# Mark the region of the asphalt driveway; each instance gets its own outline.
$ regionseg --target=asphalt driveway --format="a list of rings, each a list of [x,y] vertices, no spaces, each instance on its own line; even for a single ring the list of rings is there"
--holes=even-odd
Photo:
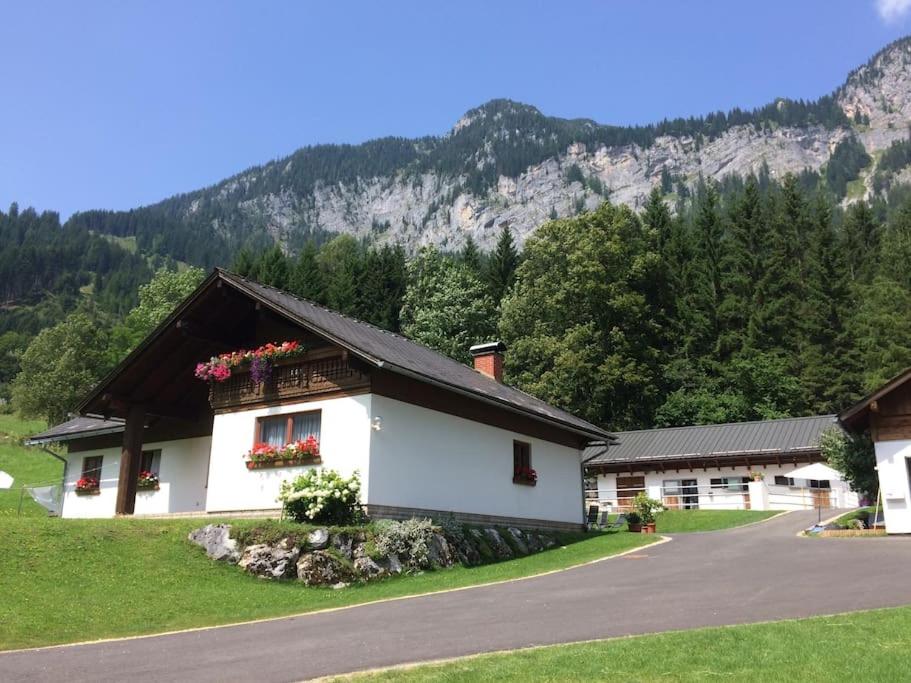
[[[0,654],[0,680],[33,681],[242,681],[292,681],[336,673],[506,649],[651,632],[809,616],[854,610],[911,604],[911,538],[800,539],[794,534],[815,520],[815,513],[792,513],[758,525],[717,532],[676,535],[671,542],[584,567],[522,581],[253,624],[93,644]]]

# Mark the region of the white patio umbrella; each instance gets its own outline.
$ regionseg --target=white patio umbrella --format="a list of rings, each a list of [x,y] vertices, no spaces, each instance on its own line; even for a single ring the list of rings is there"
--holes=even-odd
[[[790,478],[797,479],[830,480],[834,480],[843,481],[843,474],[822,462],[816,462],[798,468],[784,475]]]

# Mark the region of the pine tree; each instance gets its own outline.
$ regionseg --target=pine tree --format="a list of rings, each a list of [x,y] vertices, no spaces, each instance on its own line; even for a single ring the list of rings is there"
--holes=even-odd
[[[706,355],[713,349],[720,332],[720,307],[723,296],[722,283],[722,263],[724,259],[723,227],[718,208],[718,193],[713,184],[702,183],[698,191],[693,228],[695,258],[689,264],[687,277],[692,299],[688,308],[692,309],[693,341],[699,353]]]
[[[881,231],[880,226],[868,204],[864,201],[858,201],[851,205],[846,214],[842,231],[842,247],[847,255],[849,272],[851,279],[856,282],[868,283],[872,280],[877,268],[876,259],[879,253]]]
[[[806,343],[802,350],[800,359],[803,402],[807,410],[819,413],[839,410],[857,398],[860,391],[861,372],[859,355],[848,326],[847,319],[852,308],[852,302],[847,261],[837,242],[830,209],[822,195],[817,194],[811,210],[809,247],[807,251],[806,297],[801,316]]]
[[[325,303],[325,284],[317,260],[318,251],[312,241],[308,241],[298,256],[290,275],[289,282],[289,290],[298,297],[318,303]]]
[[[477,275],[480,275],[482,270],[481,255],[476,243],[472,236],[468,235],[464,246],[461,253],[461,260],[464,265]]]
[[[730,236],[729,245],[724,255],[722,266],[722,289],[723,295],[719,310],[721,332],[716,349],[723,360],[744,351],[748,343],[747,331],[750,326],[752,314],[757,308],[756,285],[762,277],[766,246],[764,237],[765,227],[761,195],[756,178],[752,175],[747,181],[741,194],[735,198],[729,213]]]
[[[785,178],[779,198],[770,197],[767,255],[763,267],[763,274],[758,283],[757,309],[751,321],[749,331],[751,348],[763,351],[781,351],[795,358],[802,341],[801,326],[801,315],[805,291],[802,276],[803,261],[802,242],[806,235],[808,221],[805,201],[795,177],[790,175]]]
[[[255,279],[260,283],[274,287],[278,289],[287,289],[289,280],[289,268],[287,259],[279,246],[276,245],[263,254],[256,268]]]
[[[499,304],[514,281],[519,258],[511,231],[508,226],[503,225],[494,251],[490,256],[487,269],[487,278],[494,303]]]
[[[243,277],[251,276],[256,264],[254,257],[250,250],[246,247],[242,247],[236,254],[232,263],[231,271]]]

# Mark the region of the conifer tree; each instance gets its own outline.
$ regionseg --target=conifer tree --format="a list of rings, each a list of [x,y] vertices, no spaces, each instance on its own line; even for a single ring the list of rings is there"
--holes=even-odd
[[[312,241],[308,241],[301,251],[296,260],[289,279],[289,290],[298,297],[318,303],[325,303],[325,284],[317,260],[318,251]]]
[[[462,250],[461,255],[462,263],[474,273],[480,276],[482,269],[481,255],[476,243],[472,236],[468,235],[466,242]]]
[[[868,204],[864,201],[858,201],[851,205],[846,212],[842,233],[842,246],[848,258],[849,275],[854,282],[868,283],[873,279],[877,265],[875,260],[879,252],[881,231],[880,226]]]
[[[494,252],[489,257],[487,269],[487,278],[492,297],[496,305],[500,302],[514,281],[516,269],[519,261],[519,257],[510,228],[505,224],[501,230]]]
[[[279,246],[276,245],[263,254],[256,268],[255,279],[260,283],[274,287],[278,289],[287,289],[289,281],[289,268],[287,259]]]
[[[231,265],[231,271],[243,277],[251,276],[256,264],[254,257],[250,250],[246,247],[242,247],[236,254]]]

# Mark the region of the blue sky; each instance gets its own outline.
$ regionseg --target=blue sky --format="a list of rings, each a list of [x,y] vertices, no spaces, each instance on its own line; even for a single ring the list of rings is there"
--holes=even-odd
[[[911,32],[911,0],[853,0],[733,2],[726,0],[487,2],[214,2],[4,2],[0,12],[0,208],[14,201],[67,214],[88,208],[130,208],[208,184],[313,142],[357,142],[383,135],[412,136],[443,133],[467,110],[497,96],[537,105],[546,114],[624,124],[765,104],[776,96],[815,98],[836,88],[848,72],[893,39]]]

